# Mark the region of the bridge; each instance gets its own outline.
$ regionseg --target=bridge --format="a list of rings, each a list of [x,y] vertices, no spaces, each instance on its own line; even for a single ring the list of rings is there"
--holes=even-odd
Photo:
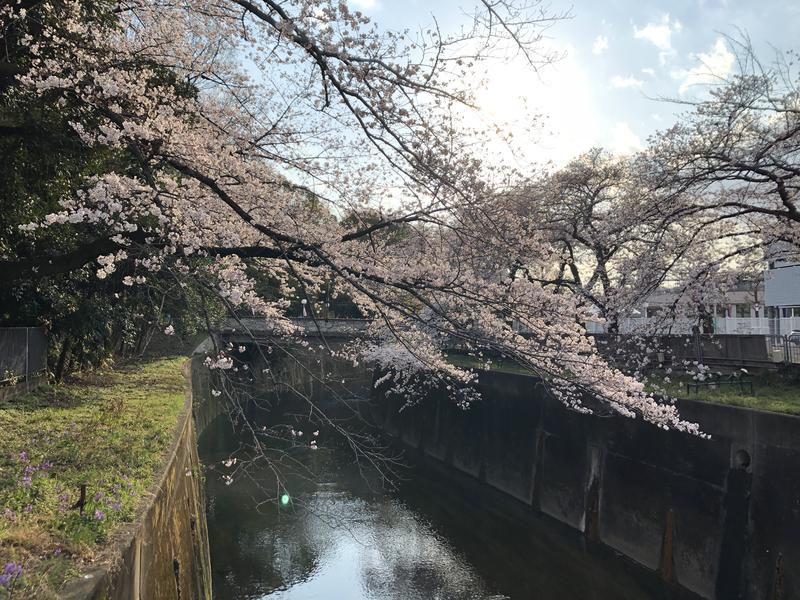
[[[697,361],[710,366],[728,368],[749,367],[773,370],[783,367],[797,367],[800,362],[800,343],[783,336],[751,335],[664,335],[652,336],[659,340],[660,351],[651,358],[657,363],[670,363],[681,364],[683,360]],[[298,317],[290,319],[299,328],[302,335],[307,338],[322,338],[333,341],[340,341],[369,336],[370,319],[348,318],[314,319],[307,317]],[[282,337],[282,333],[269,325],[269,321],[262,317],[250,317],[238,319],[229,316],[224,322],[216,334],[221,341],[233,343],[268,342]],[[601,352],[608,352],[621,342],[606,334],[593,334]],[[450,349],[458,349],[458,344],[454,339]]]
[[[302,334],[308,337],[323,337],[329,339],[345,339],[368,336],[368,328],[372,321],[367,319],[345,318],[315,319],[305,317],[291,318],[291,321],[301,329]],[[223,323],[218,332],[219,336],[230,342],[266,341],[280,337],[281,333],[271,326],[265,318],[251,317],[237,319],[229,317]]]

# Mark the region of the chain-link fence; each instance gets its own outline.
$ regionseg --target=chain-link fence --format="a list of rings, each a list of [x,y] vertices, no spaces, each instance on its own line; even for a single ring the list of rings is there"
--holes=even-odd
[[[47,371],[47,336],[44,327],[0,327],[0,389],[14,387],[29,389],[45,376]]]

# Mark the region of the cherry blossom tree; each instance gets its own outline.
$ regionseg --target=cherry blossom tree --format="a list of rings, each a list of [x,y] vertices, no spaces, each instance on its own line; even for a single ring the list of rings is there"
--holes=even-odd
[[[286,312],[292,299],[318,299],[330,278],[371,319],[370,340],[349,349],[348,359],[370,361],[389,370],[387,383],[403,394],[422,377],[445,387],[457,403],[473,400],[476,372],[448,362],[445,349],[457,343],[479,359],[495,352],[509,356],[544,377],[553,393],[572,408],[588,411],[587,396],[623,415],[641,417],[659,426],[699,433],[697,426],[682,420],[673,405],[655,400],[639,381],[611,366],[600,356],[582,324],[590,317],[583,296],[564,294],[536,279],[520,277],[507,266],[509,256],[532,271],[542,272],[564,256],[537,224],[496,199],[510,175],[478,154],[484,134],[465,125],[462,112],[472,106],[473,72],[485,61],[512,47],[535,66],[550,59],[537,44],[543,27],[552,21],[539,4],[516,5],[503,1],[482,1],[464,34],[447,38],[434,27],[419,33],[383,31],[344,3],[324,0],[221,0],[86,2],[64,0],[5,5],[4,31],[20,43],[26,58],[16,77],[16,91],[69,110],[73,132],[84,145],[127,158],[117,167],[89,176],[75,193],[62,197],[59,209],[22,227],[27,233],[79,224],[93,233],[86,243],[63,256],[47,252],[28,262],[9,260],[2,266],[16,278],[55,272],[93,261],[97,279],[120,277],[125,287],[146,286],[155,275],[167,273],[180,286],[196,285],[220,298],[232,312],[260,315],[279,336],[297,333]],[[267,274],[281,292],[274,299],[259,295],[251,271]],[[235,365],[225,348],[208,365],[224,372]],[[533,335],[523,337],[512,324],[521,322]]]
[[[720,274],[707,266],[719,237],[719,228],[697,228],[691,219],[684,219],[665,208],[662,194],[651,184],[641,156],[615,156],[597,147],[556,171],[532,179],[501,198],[514,206],[518,219],[528,219],[555,251],[555,261],[539,273],[519,262],[515,267],[520,275],[577,296],[605,326],[605,331],[614,334],[619,333],[621,320],[640,310],[650,295],[664,287],[676,291],[674,306],[657,321],[647,321],[639,334],[651,334],[677,318],[685,316],[687,295],[699,296],[699,283],[708,285],[709,273]]]
[[[690,108],[674,126],[655,136],[648,151],[652,181],[674,202],[670,209],[673,213],[693,218],[699,227],[723,221],[730,240],[739,239],[740,243],[728,252],[737,257],[755,244],[771,245],[777,242],[797,247],[800,216],[797,205],[800,186],[800,96],[798,92],[799,76],[794,52],[777,53],[771,63],[761,62],[746,37],[728,40],[737,55],[737,71],[728,79],[721,81],[699,101],[679,101]]]

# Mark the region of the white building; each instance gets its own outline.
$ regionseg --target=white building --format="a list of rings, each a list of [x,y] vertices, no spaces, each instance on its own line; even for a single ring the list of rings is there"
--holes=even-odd
[[[764,279],[765,302],[770,323],[770,332],[774,334],[785,335],[794,330],[800,330],[800,264],[783,260],[775,260],[770,262],[770,268],[765,272]]]
[[[669,321],[660,317],[675,299],[675,295],[666,290],[653,294],[627,318],[620,322],[620,333],[649,332],[679,334],[689,334],[694,332],[720,334],[752,334],[784,336],[795,330],[800,331],[800,263],[777,260],[772,260],[763,275],[763,285],[744,282],[728,290],[723,300],[707,307],[709,317],[703,324],[699,320]],[[595,324],[589,324],[589,332],[602,332],[604,328]]]
[[[668,313],[669,306],[674,297],[665,291],[653,295],[639,308],[634,310],[630,316],[620,321],[620,333],[649,332],[680,335],[693,333],[696,329],[701,333],[712,334],[772,334],[770,322],[761,303],[754,299],[751,292],[742,290],[731,290],[726,295],[724,301],[708,306],[708,318],[702,323],[697,319],[669,319],[662,316]],[[596,326],[588,328],[590,332],[600,332],[604,329]]]

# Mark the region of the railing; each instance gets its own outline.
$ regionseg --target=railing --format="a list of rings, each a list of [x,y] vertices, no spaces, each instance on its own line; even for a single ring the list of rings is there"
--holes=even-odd
[[[789,365],[800,365],[800,337],[785,336],[756,334],[696,334],[635,336],[627,334],[612,335],[602,333],[593,335],[601,352],[613,360],[617,360],[621,357],[633,357],[642,355],[641,340],[647,338],[647,351],[652,364],[670,363],[680,365],[701,363],[708,366],[747,367],[760,367],[773,368],[780,364]]]
[[[6,389],[19,386],[27,390],[33,386],[37,378],[46,375],[47,369],[47,338],[45,329],[41,327],[0,327],[0,387]],[[0,398],[6,395],[0,393]]]
[[[729,318],[714,318],[714,333],[719,334],[760,334],[764,335],[777,334],[771,326],[771,320],[765,317],[747,318]]]
[[[713,334],[764,335],[788,335],[791,331],[800,330],[800,317],[784,318],[752,317],[743,318],[737,317],[718,317],[713,319]],[[681,319],[673,320],[656,317],[634,317],[621,319],[619,323],[619,333],[626,334],[661,334],[682,335],[694,333],[694,328],[698,326],[698,321],[694,319]],[[587,323],[587,332],[592,333],[606,333],[607,327],[597,323]]]
[[[771,320],[774,331],[771,332],[778,335],[787,335],[793,331],[800,331],[800,317],[789,317],[785,318],[776,318]]]
[[[623,338],[633,339],[636,334],[659,341],[657,345],[661,348],[653,358],[656,363],[688,360],[709,364],[749,366],[776,364],[800,364],[800,335],[796,342],[785,335],[794,330],[800,330],[800,318],[771,319],[767,318],[719,318],[714,320],[715,333],[697,333],[695,320],[668,321],[655,317],[645,318],[629,318],[621,320],[619,332]],[[315,321],[309,318],[294,318],[294,322],[313,334],[319,329],[324,335],[358,335],[368,328],[370,321],[364,319],[342,318]],[[238,334],[258,336],[269,329],[264,318],[245,318],[240,320],[227,319],[219,333],[228,338],[234,337]],[[608,335],[598,323],[587,323],[587,332],[598,340],[600,347],[608,350],[626,341]],[[515,329],[523,334],[530,333],[515,323]]]
[[[666,335],[680,335],[692,333],[692,329],[696,322],[695,320],[683,319],[665,319],[661,317],[638,317],[634,318],[624,318],[619,321],[620,333],[635,333],[639,334],[652,333]]]
[[[360,335],[367,331],[371,321],[366,319],[348,318],[315,319],[307,318],[292,318],[291,321],[310,335],[318,334],[336,336]],[[236,337],[245,337],[249,335],[260,336],[273,333],[273,328],[267,320],[257,317],[247,317],[239,319],[226,318],[218,332],[227,338]]]

